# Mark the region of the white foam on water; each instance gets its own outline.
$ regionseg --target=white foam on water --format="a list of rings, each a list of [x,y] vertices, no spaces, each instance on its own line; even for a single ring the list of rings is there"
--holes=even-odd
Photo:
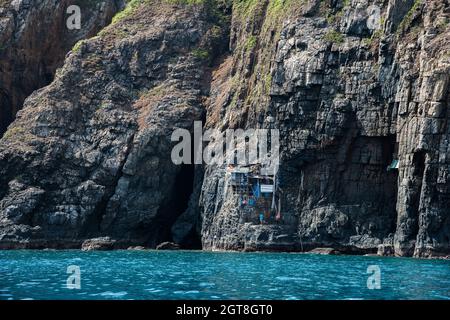
[[[201,287],[210,287],[215,286],[215,283],[203,282],[202,282],[198,285]]]
[[[107,292],[103,292],[99,294],[100,296],[117,297],[122,297],[128,294],[129,293],[125,291],[117,292],[105,291]]]
[[[191,290],[189,291],[174,291],[174,294],[185,295],[192,294],[196,294],[200,293],[199,291],[195,290]]]

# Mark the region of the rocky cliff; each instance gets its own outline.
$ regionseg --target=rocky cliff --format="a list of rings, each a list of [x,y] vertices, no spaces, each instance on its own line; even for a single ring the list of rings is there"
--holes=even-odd
[[[185,247],[201,247],[206,250],[274,250],[305,251],[320,247],[330,247],[346,253],[373,253],[423,257],[448,255],[450,251],[450,129],[448,122],[450,63],[450,6],[447,0],[424,1],[410,0],[369,1],[363,0],[229,0],[131,0],[112,22],[94,37],[77,44],[68,55],[51,84],[32,93],[0,142],[0,248],[79,248],[84,240],[108,236],[117,248],[139,245],[154,247],[163,241],[174,241]],[[280,149],[279,186],[281,190],[282,220],[277,224],[260,224],[241,207],[237,196],[229,192],[225,166],[199,165],[175,165],[171,160],[171,134],[176,127],[192,131],[195,120],[203,120],[205,128],[223,131],[229,128],[276,128],[280,130]],[[6,74],[2,68],[0,87],[26,95],[20,88],[36,89],[46,83],[29,86],[25,82],[36,76],[27,69],[16,80],[17,70]],[[12,39],[8,28],[0,28],[0,39]],[[15,61],[0,55],[0,65],[15,65]],[[46,52],[46,46],[39,42],[34,50]],[[20,109],[20,99],[15,99],[14,109]],[[398,168],[386,169],[398,159]]]
[[[57,68],[62,66],[66,54],[78,40],[88,38],[94,35],[110,22],[112,16],[124,6],[124,1],[118,0],[99,1],[95,0],[64,0],[60,1],[50,0],[33,1],[27,0],[0,0],[0,137],[4,133],[27,97],[34,91],[50,83]],[[81,21],[80,29],[75,28],[67,29],[66,22],[74,12],[67,10],[72,5],[78,5],[81,10]]]

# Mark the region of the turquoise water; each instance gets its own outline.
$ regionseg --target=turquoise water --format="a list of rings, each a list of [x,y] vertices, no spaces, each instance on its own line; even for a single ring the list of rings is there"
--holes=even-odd
[[[136,251],[89,252],[74,251],[0,251],[0,299],[207,299],[450,299],[450,261],[352,256],[327,256],[303,254],[273,253],[235,253]],[[367,268],[371,265],[377,265],[381,273],[381,289],[369,290],[367,286]],[[67,268],[71,265],[78,266],[80,271],[80,289],[68,289],[67,284]]]

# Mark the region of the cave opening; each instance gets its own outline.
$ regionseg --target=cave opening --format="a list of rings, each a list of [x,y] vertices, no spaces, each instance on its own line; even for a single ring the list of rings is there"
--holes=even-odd
[[[186,229],[188,225],[191,229],[184,233],[182,237],[178,239],[179,244],[183,249],[198,250],[202,250],[202,245],[201,236],[198,231],[198,224],[200,220],[200,209],[198,205],[204,176],[203,165],[196,165],[195,153],[196,154],[195,146],[192,142],[191,147],[191,158],[190,164],[182,164],[181,169],[176,178],[173,193],[174,202],[178,204],[174,210],[176,217],[174,221],[170,225],[170,241],[175,242],[174,236],[172,228],[179,217],[186,212],[188,216],[189,223],[186,224]],[[203,127],[206,122],[206,112],[202,112],[200,119]]]
[[[150,246],[154,247],[163,242],[174,242],[172,231],[172,227],[180,216],[189,208],[190,198],[194,191],[195,177],[195,165],[189,164],[182,164],[176,176],[169,196],[165,205],[162,206],[159,211],[156,219],[152,224],[152,230],[148,230],[148,234],[152,236]],[[192,249],[191,246],[195,245],[200,241],[195,234],[192,234],[190,242],[186,244],[184,240],[181,246],[187,249]]]
[[[200,250],[202,249],[202,245],[201,238],[197,231],[195,227],[193,227],[187,236],[186,236],[181,245],[183,249],[196,250]]]
[[[190,197],[193,192],[194,182],[195,166],[191,165],[183,164],[180,171],[177,176],[175,180],[174,190],[173,194],[175,198],[173,211],[174,210],[176,217],[178,217],[184,212],[188,209]]]
[[[192,221],[190,221],[191,229],[188,231],[179,244],[183,249],[198,250],[202,249],[201,235],[198,232],[197,225],[200,220],[198,204],[201,187],[203,180],[203,170],[198,166],[191,164],[184,164],[181,168],[180,172],[177,176],[175,183],[173,196],[175,197],[176,207],[174,211],[176,218],[171,225],[172,227],[176,220],[184,213],[189,210],[189,216]],[[171,241],[174,241],[173,237],[173,233],[171,233]]]

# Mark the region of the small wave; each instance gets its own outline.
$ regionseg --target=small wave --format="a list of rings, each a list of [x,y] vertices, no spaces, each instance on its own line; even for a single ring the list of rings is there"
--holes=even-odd
[[[201,287],[211,287],[215,286],[215,283],[203,282],[202,282],[198,285]]]
[[[145,289],[145,291],[147,291],[151,293],[156,293],[164,291],[162,289],[148,288],[150,289]]]
[[[30,286],[34,286],[39,285],[39,282],[33,282],[30,281],[26,282],[22,282],[17,284],[17,286],[24,287]]]
[[[125,291],[117,292],[105,291],[107,292],[103,292],[99,294],[100,296],[107,297],[122,297],[128,294],[129,293]]]
[[[196,294],[200,293],[199,291],[195,290],[192,290],[188,291],[174,291],[174,294],[179,294],[183,295],[192,294]]]
[[[293,281],[302,280],[302,278],[295,277],[279,276],[275,278],[276,280],[283,281]]]

